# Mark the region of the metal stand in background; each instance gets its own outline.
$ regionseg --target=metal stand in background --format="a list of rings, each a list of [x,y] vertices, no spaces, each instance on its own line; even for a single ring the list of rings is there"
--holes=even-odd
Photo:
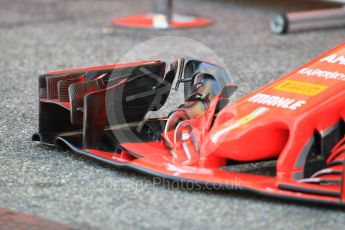
[[[126,27],[138,28],[155,29],[183,28],[193,27],[197,27],[206,26],[212,23],[212,20],[204,18],[194,16],[190,16],[175,14],[173,14],[173,0],[154,0],[154,11],[155,12],[151,13],[129,16],[121,18],[117,18],[112,20],[113,25],[117,26]]]
[[[337,8],[320,10],[316,10],[300,12],[294,12],[283,14],[278,15],[271,23],[271,28],[273,32],[279,34],[283,34],[296,31],[310,30],[315,29],[322,29],[338,27],[345,27],[345,6]]]

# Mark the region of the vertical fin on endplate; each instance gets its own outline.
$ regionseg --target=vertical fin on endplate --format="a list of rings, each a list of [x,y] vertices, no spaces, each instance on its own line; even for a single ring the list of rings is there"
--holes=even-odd
[[[89,81],[78,83],[74,83],[70,85],[68,90],[69,94],[69,98],[71,105],[71,123],[74,124],[78,124],[82,123],[83,119],[83,115],[81,111],[78,111],[78,109],[83,108],[84,98],[84,96],[88,93],[103,89],[107,86],[106,85],[104,81],[104,77],[108,74],[102,74],[101,76],[97,77],[97,79]]]
[[[59,101],[64,102],[68,102],[69,100],[69,94],[68,89],[71,84],[76,83],[80,83],[84,81],[85,79],[85,75],[83,75],[78,77],[62,80],[61,79],[58,83],[58,97]]]
[[[124,84],[127,80],[125,79],[121,81],[116,83],[111,81],[107,86],[107,88],[92,92],[85,95],[83,109],[84,107],[83,126],[83,149],[104,149],[108,151],[115,151],[117,140],[113,137],[111,128],[105,131],[106,126],[109,126],[107,115],[106,104],[106,97],[107,93],[111,94],[120,91],[122,91]],[[104,136],[110,137],[111,141],[105,142]],[[115,105],[120,102],[112,99],[111,102],[115,101]],[[118,96],[113,99],[118,98],[122,98]]]
[[[105,101],[106,89],[93,92],[89,93],[85,95],[84,106],[83,132],[83,147],[86,149],[98,149],[100,145],[102,137],[107,121],[106,114]]]
[[[58,88],[57,86],[59,81],[66,79],[68,79],[68,76],[64,75],[66,76],[50,76],[46,78],[47,92],[47,99],[58,99]]]
[[[105,70],[101,71],[90,71],[85,73],[81,75],[75,76],[73,78],[65,79],[67,80],[62,80],[58,82],[58,93],[59,101],[64,102],[68,102],[69,100],[69,94],[68,89],[71,84],[78,83],[86,82],[94,80],[98,78],[103,78],[106,73],[108,77],[111,71],[109,70]]]
[[[54,76],[50,76],[46,77],[47,95],[47,99],[58,99],[58,84],[60,81],[69,79],[74,78],[79,75],[71,74],[66,74],[64,75]]]

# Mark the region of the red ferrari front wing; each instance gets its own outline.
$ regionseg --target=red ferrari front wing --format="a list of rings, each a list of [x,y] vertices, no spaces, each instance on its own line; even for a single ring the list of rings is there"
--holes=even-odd
[[[40,106],[39,125],[39,132],[33,136],[33,140],[49,145],[69,148],[76,152],[114,165],[127,167],[156,176],[187,182],[203,184],[231,189],[238,188],[269,196],[345,206],[344,178],[345,140],[345,43],[288,74],[247,95],[233,103],[229,98],[236,89],[225,70],[211,63],[181,58],[170,62],[150,61],[69,70],[47,73],[39,77]],[[169,97],[171,90],[177,89],[180,85],[184,86],[185,102],[177,108],[171,108],[169,115],[165,116],[147,118],[147,112],[159,110]]]

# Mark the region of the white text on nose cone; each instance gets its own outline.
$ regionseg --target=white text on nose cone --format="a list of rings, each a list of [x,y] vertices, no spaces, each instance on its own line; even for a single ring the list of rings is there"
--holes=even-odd
[[[322,62],[326,62],[330,63],[335,64],[345,65],[345,57],[341,55],[338,55],[335,54],[331,55],[321,59],[320,61]]]
[[[306,105],[306,101],[302,100],[298,100],[276,96],[273,96],[266,94],[259,93],[248,99],[248,102],[256,103],[258,104],[265,105],[282,108],[291,110],[295,110],[304,105],[305,103]]]

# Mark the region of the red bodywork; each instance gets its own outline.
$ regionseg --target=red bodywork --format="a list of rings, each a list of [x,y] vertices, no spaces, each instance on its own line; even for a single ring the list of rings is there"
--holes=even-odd
[[[102,151],[98,149],[77,147],[70,142],[58,137],[70,148],[75,151],[110,163],[119,166],[124,166],[154,175],[177,180],[230,188],[238,188],[277,197],[339,205],[345,205],[344,180],[344,168],[345,146],[344,142],[345,98],[345,43],[288,74],[245,96],[234,103],[230,103],[221,110],[217,112],[217,106],[224,95],[220,94],[213,98],[207,110],[202,114],[192,119],[182,121],[175,129],[162,132],[163,140],[159,141],[131,142],[121,143],[121,151],[113,152]],[[275,162],[275,172],[270,175],[262,175],[257,173],[232,171],[233,167],[250,162],[259,164],[266,161]]]

